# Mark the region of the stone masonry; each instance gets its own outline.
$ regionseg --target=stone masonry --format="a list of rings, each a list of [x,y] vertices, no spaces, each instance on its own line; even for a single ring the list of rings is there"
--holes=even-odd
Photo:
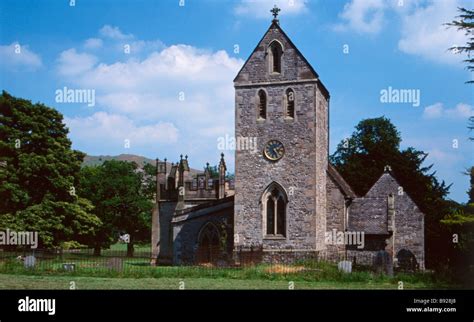
[[[302,258],[322,258],[334,261],[345,259],[364,265],[373,265],[375,257],[383,252],[396,268],[408,262],[424,270],[424,215],[399,183],[389,167],[364,196],[357,196],[344,179],[328,161],[329,129],[329,93],[316,72],[284,32],[276,17],[234,80],[235,94],[235,137],[255,140],[258,149],[235,149],[235,179],[226,180],[226,165],[222,154],[218,169],[218,177],[212,177],[208,164],[203,173],[191,174],[186,156],[168,169],[167,163],[157,160],[157,198],[153,213],[152,264],[193,264],[205,262],[218,265],[224,261],[236,265],[243,257],[253,259],[249,254],[259,254],[259,261],[289,263]],[[329,243],[326,237],[331,233],[344,235],[357,234],[363,237],[364,245]],[[284,153],[274,161],[264,156],[265,145],[272,140],[282,142]],[[294,92],[294,116],[288,116],[288,89]],[[279,223],[284,222],[272,233],[268,233],[267,221],[276,219]],[[265,117],[261,117],[260,90],[265,93]],[[266,209],[270,197],[274,198],[274,214]],[[275,213],[284,213],[282,218]]]
[[[328,147],[328,105],[329,95],[315,72],[279,26],[275,20],[235,79],[236,120],[235,137],[252,137],[257,139],[258,151],[236,151],[235,220],[234,233],[238,242],[235,247],[261,246],[268,251],[287,248],[296,251],[313,251],[324,249],[324,235],[326,223],[326,175]],[[287,217],[285,238],[265,238],[261,202],[262,191],[274,181],[282,186],[288,196]],[[277,162],[271,162],[261,155],[266,142],[277,138],[285,147],[285,156]],[[284,50],[281,59],[281,73],[274,74],[269,72],[268,51],[272,41],[278,41]],[[292,88],[295,94],[295,119],[286,119],[283,111],[285,90]],[[268,103],[266,120],[257,120],[259,89],[265,91]]]

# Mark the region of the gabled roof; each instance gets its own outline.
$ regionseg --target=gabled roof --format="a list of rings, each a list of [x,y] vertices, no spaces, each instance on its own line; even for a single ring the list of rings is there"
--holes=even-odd
[[[346,197],[351,198],[356,198],[357,196],[350,186],[349,185],[343,178],[336,169],[331,163],[328,163],[328,168],[327,172],[330,177],[334,180],[341,190]]]
[[[261,45],[267,34],[273,29],[278,29],[288,42],[292,48],[293,47],[296,52],[297,56],[299,56],[308,67],[313,75],[314,79],[318,81],[322,88],[322,90],[329,98],[329,92],[319,78],[319,76],[312,66],[305,57],[294,44],[288,36],[280,26],[278,22],[274,20],[268,29],[264,34],[239,71],[233,81],[234,83],[238,79],[241,73],[245,68],[251,58]]]
[[[392,171],[386,169],[383,174],[379,178],[372,186],[369,190],[364,197],[367,198],[377,198],[381,197],[386,198],[390,194],[397,195],[397,197],[403,197],[408,198],[419,210],[420,208],[409,194],[405,191],[403,187],[398,181]],[[400,191],[403,193],[400,195]],[[400,187],[402,190],[399,191]]]

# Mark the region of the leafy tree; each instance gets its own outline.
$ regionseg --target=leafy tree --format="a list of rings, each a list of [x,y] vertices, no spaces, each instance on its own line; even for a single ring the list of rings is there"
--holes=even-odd
[[[471,282],[474,282],[472,279],[472,273],[470,269],[474,263],[474,167],[471,167],[469,171],[465,173],[470,176],[470,188],[468,192],[469,200],[466,205],[460,205],[441,220],[441,223],[446,226],[452,236],[453,240],[452,246],[453,252],[451,259],[456,269],[456,275],[462,279],[463,277],[470,276]]]
[[[468,64],[467,69],[472,72],[474,69],[474,57],[471,56],[471,53],[474,52],[474,11],[463,8],[458,8],[458,10],[461,14],[455,18],[459,18],[459,20],[454,20],[446,25],[457,28],[459,30],[464,31],[467,36],[470,36],[468,42],[464,46],[452,47],[451,50],[456,50],[460,53],[467,53],[468,58],[464,62]],[[474,83],[474,81],[472,80],[465,83]]]
[[[154,201],[156,193],[157,189],[156,176],[156,166],[150,163],[146,163],[143,168],[143,177],[144,193],[147,198]]]
[[[110,160],[97,167],[84,167],[81,171],[81,178],[79,188],[79,194],[91,200],[95,207],[93,212],[102,220],[103,225],[98,233],[91,242],[95,249],[95,254],[100,254],[100,249],[109,246],[117,236],[118,233],[126,233],[130,235],[130,241],[127,245],[127,256],[133,256],[134,250],[134,244],[137,240],[145,238],[149,239],[151,223],[151,213],[152,203],[146,193],[146,188],[143,182],[143,172],[138,170],[136,163],[112,160]]]
[[[454,27],[465,32],[466,35],[470,37],[466,45],[459,47],[451,47],[450,50],[456,50],[460,53],[467,53],[468,59],[463,61],[468,64],[467,69],[472,72],[474,69],[474,58],[471,56],[474,51],[474,11],[463,8],[458,8],[458,10],[461,14],[455,18],[460,20],[454,20],[450,23],[445,24],[451,27]],[[474,130],[474,116],[471,116],[469,119],[468,127],[470,131]],[[467,83],[474,84],[474,80],[465,82]],[[470,137],[470,140],[474,140],[474,137]]]
[[[63,117],[59,112],[42,104],[33,104],[29,101],[14,97],[4,91],[0,97],[0,183],[0,229],[35,231],[39,233],[41,247],[60,246],[62,242],[82,240],[94,232],[101,223],[99,219],[90,213],[91,207],[89,202],[76,196],[75,191],[78,181],[78,175],[84,154],[71,149],[71,143],[67,136],[68,130],[63,123]]]
[[[429,261],[440,257],[440,254],[449,252],[449,244],[451,240],[447,230],[440,224],[440,220],[456,206],[456,204],[445,200],[450,188],[443,182],[439,182],[435,176],[435,172],[431,172],[432,165],[422,166],[428,154],[410,147],[404,150],[400,150],[401,137],[395,126],[385,116],[380,118],[368,119],[362,121],[356,126],[356,130],[350,138],[339,143],[336,151],[329,159],[358,195],[364,195],[382,174],[385,165],[390,165],[397,180],[404,188],[425,215],[427,265],[435,264]]]

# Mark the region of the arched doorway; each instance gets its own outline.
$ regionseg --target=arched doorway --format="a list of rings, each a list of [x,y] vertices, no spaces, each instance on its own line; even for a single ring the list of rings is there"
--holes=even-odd
[[[412,252],[406,249],[401,249],[397,254],[397,261],[399,270],[404,271],[414,271],[418,269],[418,264],[416,258]]]
[[[219,229],[212,223],[207,223],[201,230],[198,236],[198,247],[196,257],[197,263],[215,263],[219,258],[221,252],[220,237]]]

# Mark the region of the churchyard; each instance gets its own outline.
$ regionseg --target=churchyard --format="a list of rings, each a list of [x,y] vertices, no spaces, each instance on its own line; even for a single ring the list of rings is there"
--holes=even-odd
[[[126,251],[123,244],[115,244],[110,249],[102,250],[101,256],[95,256],[88,250],[64,251],[58,254],[36,252],[34,260],[29,256],[24,256],[9,252],[0,253],[0,289],[176,289],[286,289],[291,290],[306,289],[444,289],[461,287],[447,278],[429,272],[396,272],[391,276],[376,270],[372,267],[358,266],[351,267],[351,272],[345,272],[334,263],[309,259],[298,261],[293,264],[272,263],[237,266],[225,266],[206,264],[190,266],[151,266],[149,258],[149,246],[137,246],[134,257],[125,257]]]

